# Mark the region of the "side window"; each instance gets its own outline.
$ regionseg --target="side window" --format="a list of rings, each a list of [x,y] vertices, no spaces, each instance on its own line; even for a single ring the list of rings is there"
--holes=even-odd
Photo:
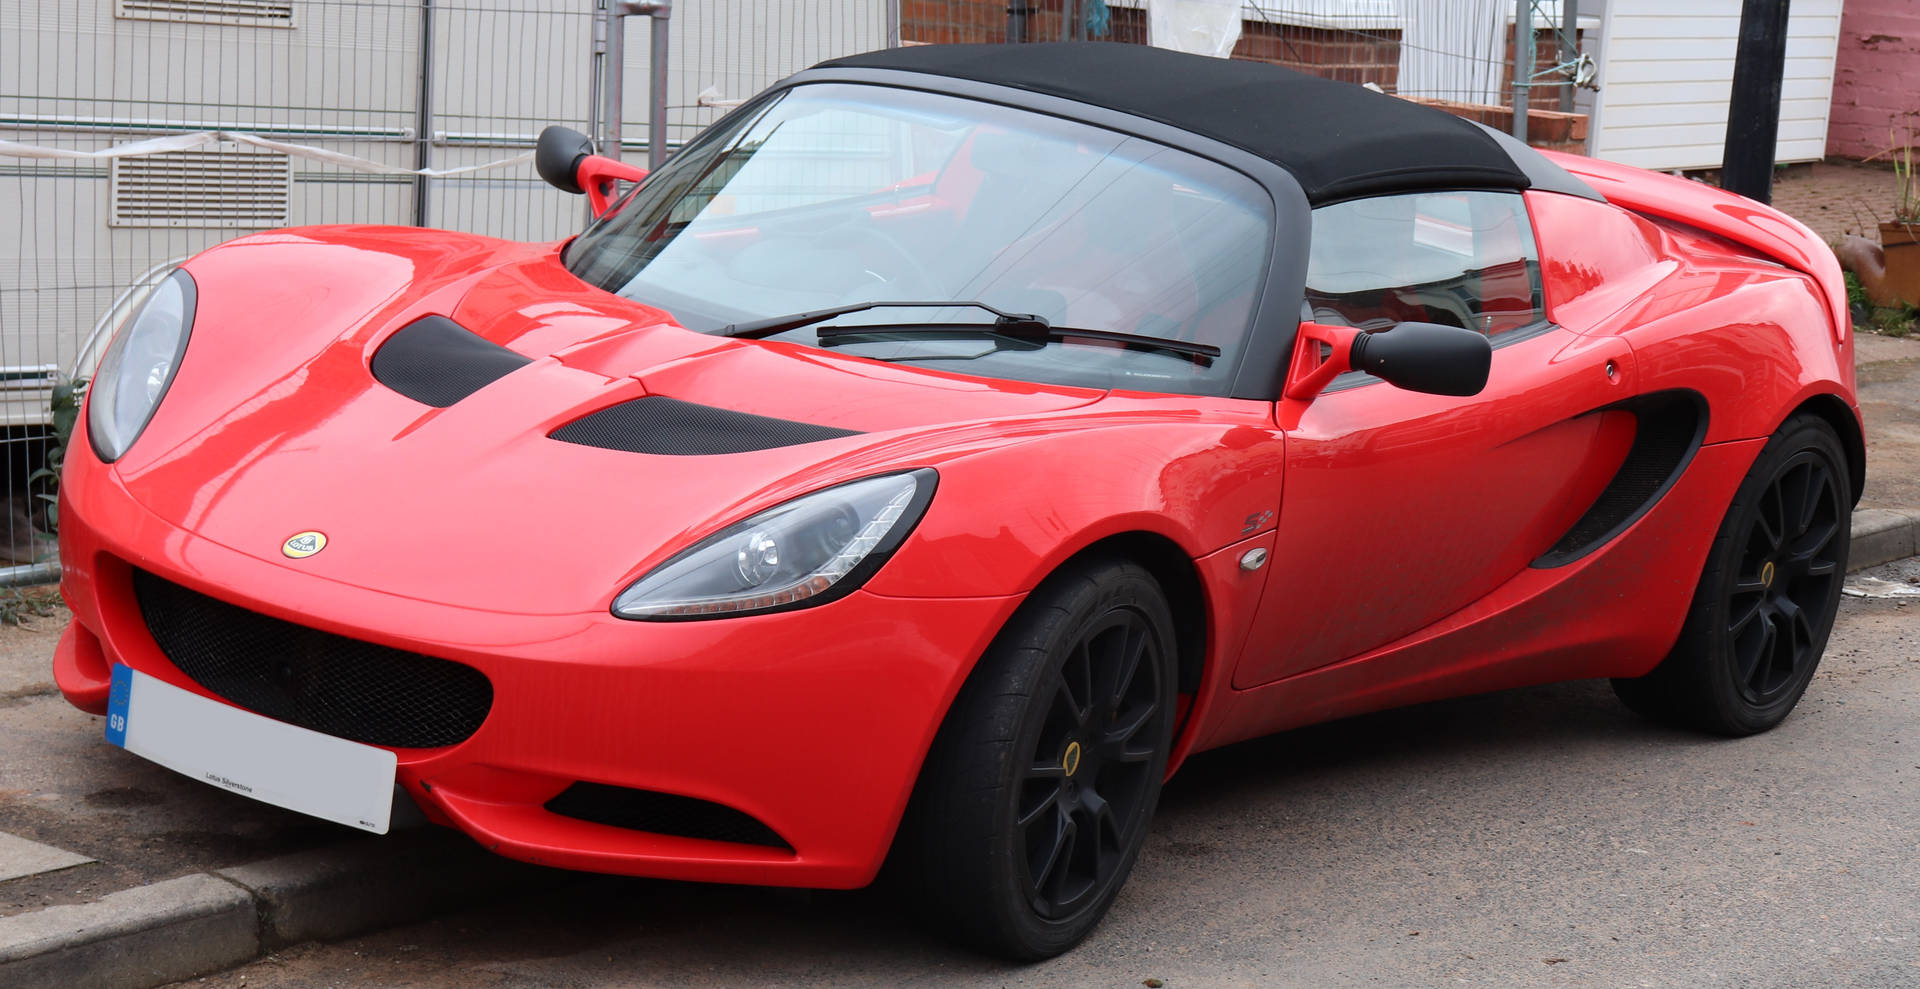
[[[1314,211],[1305,297],[1318,322],[1377,330],[1398,322],[1417,321],[1468,327],[1493,336],[1529,327],[1544,319],[1538,253],[1521,195],[1495,192],[1436,192],[1360,199],[1321,207]]]

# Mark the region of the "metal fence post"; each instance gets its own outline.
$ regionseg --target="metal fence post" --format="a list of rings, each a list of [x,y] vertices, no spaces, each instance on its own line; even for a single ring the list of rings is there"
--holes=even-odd
[[[595,0],[593,7],[587,105],[587,134],[595,143],[596,149],[604,144],[602,104],[603,79],[606,72],[606,46],[608,14],[607,0]]]
[[[1524,142],[1528,139],[1528,105],[1535,64],[1535,40],[1533,28],[1533,0],[1517,0],[1516,14],[1513,38],[1514,42],[1513,93],[1512,108],[1513,112],[1512,135]]]
[[[1576,65],[1580,55],[1578,40],[1578,0],[1562,0],[1562,29],[1560,43],[1561,61],[1563,65]],[[1571,113],[1575,111],[1575,88],[1574,75],[1569,73],[1568,80],[1560,87],[1561,111]]]
[[[669,19],[671,15],[671,3],[663,1],[650,4],[640,4],[650,16],[650,68],[651,72],[649,122],[648,166],[650,171],[660,169],[667,155],[667,102],[669,93],[668,64],[670,49]]]
[[[606,25],[603,92],[605,107],[602,116],[602,136],[597,145],[599,154],[617,160],[622,157],[623,131],[624,73],[627,3],[615,2],[609,11]]]
[[[605,138],[599,153],[618,160],[621,156],[624,85],[624,54],[627,16],[646,16],[650,18],[650,59],[648,163],[650,170],[659,168],[666,158],[667,136],[668,61],[670,54],[669,22],[672,5],[668,2],[627,2],[618,0],[613,5],[606,35],[605,75]]]
[[[420,36],[418,46],[419,74],[417,90],[415,168],[423,170],[431,167],[431,151],[432,133],[434,0],[420,0]],[[424,227],[429,225],[429,178],[422,174],[414,177],[413,226]]]
[[[885,0],[885,45],[889,48],[899,47],[901,43],[901,0]]]

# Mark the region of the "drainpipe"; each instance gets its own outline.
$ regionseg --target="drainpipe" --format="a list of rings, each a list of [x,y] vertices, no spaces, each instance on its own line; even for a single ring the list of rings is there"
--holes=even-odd
[[[1722,187],[1763,203],[1769,203],[1775,158],[1788,28],[1789,0],[1745,0],[1732,82],[1723,155]]]

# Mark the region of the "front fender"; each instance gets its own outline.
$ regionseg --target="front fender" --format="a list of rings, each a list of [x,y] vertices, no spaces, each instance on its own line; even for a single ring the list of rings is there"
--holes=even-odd
[[[1126,532],[1148,532],[1167,538],[1192,560],[1272,528],[1279,501],[1284,463],[1284,435],[1271,422],[1271,403],[1223,399],[1133,399],[1108,397],[1068,428],[1009,431],[939,464],[940,490],[914,534],[870,585],[873,592],[902,597],[995,596],[1027,592],[1074,554],[1102,539]]]

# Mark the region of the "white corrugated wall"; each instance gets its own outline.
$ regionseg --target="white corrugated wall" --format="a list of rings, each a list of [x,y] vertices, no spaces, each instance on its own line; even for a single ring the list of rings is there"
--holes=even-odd
[[[1721,163],[1742,0],[1608,0],[1592,153],[1606,159],[1654,169],[1718,168]],[[1794,0],[1791,6],[1776,160],[1783,162],[1815,160],[1823,157],[1843,0]]]

